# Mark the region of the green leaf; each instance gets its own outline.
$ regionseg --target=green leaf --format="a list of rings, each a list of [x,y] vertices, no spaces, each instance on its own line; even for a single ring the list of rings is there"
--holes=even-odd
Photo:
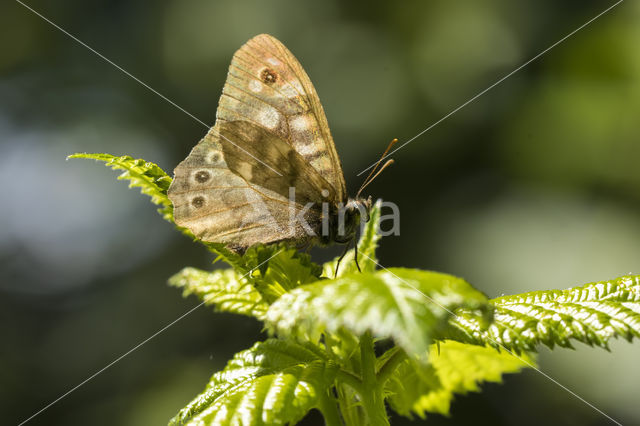
[[[389,395],[387,400],[395,412],[410,417],[414,414],[424,418],[426,412],[438,413],[448,415],[455,394],[463,394],[480,391],[479,384],[483,382],[501,382],[503,374],[517,372],[526,367],[534,366],[534,361],[526,355],[516,356],[490,348],[450,341],[444,341],[431,346],[428,366],[420,365],[409,359],[404,360],[394,371],[385,386],[385,392]]]
[[[218,270],[211,272],[204,271],[193,268],[186,268],[169,279],[169,284],[184,289],[183,296],[195,294],[208,305],[214,305],[216,310],[247,315],[262,319],[269,304],[285,293],[303,284],[315,282],[320,279],[321,267],[311,261],[310,256],[284,244],[268,245],[257,245],[250,248],[241,259],[241,263],[236,266],[236,270]]]
[[[369,329],[376,337],[386,338],[390,337],[409,354],[424,355],[432,338],[437,337],[447,323],[452,311],[461,306],[471,309],[486,307],[486,298],[463,280],[446,274],[399,268],[394,268],[373,273],[353,273],[334,280],[325,280],[303,286],[284,295],[270,306],[266,316],[266,322],[270,330],[282,335],[292,335],[316,341],[322,332],[338,332],[342,327],[360,336]]]
[[[493,321],[488,322],[474,313],[460,310],[452,323],[461,332],[456,339],[484,345],[501,346],[518,351],[522,350],[531,351],[540,343],[552,348],[556,345],[564,347],[572,347],[571,340],[608,349],[608,341],[613,337],[622,337],[630,341],[635,336],[640,336],[640,275],[632,275],[563,290],[538,291],[493,299],[491,303],[496,307]]]
[[[308,254],[299,252],[294,248],[283,243],[268,245],[256,245],[247,250],[243,257],[244,269],[252,272],[247,276],[267,303],[271,303],[284,294],[302,285],[318,281],[322,271],[320,266],[312,262]]]
[[[362,272],[372,272],[376,270],[377,264],[376,251],[380,237],[379,233],[381,200],[378,200],[373,206],[370,212],[370,219],[366,224],[358,242],[358,261],[361,268]],[[338,276],[342,276],[353,272],[357,272],[357,268],[354,258],[355,251],[350,248],[346,253],[339,266]],[[323,265],[323,274],[325,277],[332,278],[336,277],[336,269],[340,255],[332,260]]]
[[[251,349],[236,354],[223,370],[213,375],[205,390],[183,409],[170,421],[170,425],[232,425],[240,424],[263,425],[294,423],[301,419],[310,409],[319,405],[320,400],[334,380],[336,368],[317,347],[274,339],[255,344]]]
[[[251,316],[259,319],[263,319],[268,306],[250,282],[232,269],[209,272],[187,267],[169,279],[169,284],[173,286],[183,288],[183,296],[194,294],[208,305],[213,305],[217,311],[228,312]]]
[[[142,193],[150,196],[153,203],[162,207],[158,211],[164,219],[175,225],[173,214],[173,206],[167,195],[167,191],[172,181],[171,177],[156,164],[140,159],[134,159],[129,156],[116,156],[104,153],[76,153],[67,157],[68,159],[77,158],[91,159],[105,162],[105,165],[115,170],[123,170],[124,172],[118,176],[118,180],[130,180],[129,188],[139,187]],[[242,267],[241,257],[228,249],[222,244],[210,243],[200,241],[211,251],[219,256],[217,257],[238,269]],[[190,230],[177,226],[183,233],[194,240],[198,240]]]

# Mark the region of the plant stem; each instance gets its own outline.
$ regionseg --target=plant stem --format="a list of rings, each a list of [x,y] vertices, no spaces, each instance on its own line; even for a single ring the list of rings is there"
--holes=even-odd
[[[340,369],[336,373],[336,378],[340,381],[350,386],[354,390],[359,393],[363,391],[363,384],[359,377],[350,372]]]
[[[343,423],[341,419],[340,414],[338,410],[337,402],[329,392],[332,392],[329,390],[321,397],[320,402],[320,406],[318,407],[322,414],[324,418],[326,426],[343,426]]]
[[[376,375],[376,359],[373,340],[370,332],[366,332],[360,339],[361,363],[363,388],[361,394],[363,407],[367,416],[368,424],[373,425],[389,425],[389,423],[385,408],[382,387],[378,381]]]
[[[407,359],[406,354],[401,348],[397,347],[391,350],[394,350],[394,352],[386,361],[380,368],[377,374],[377,379],[380,385],[383,386],[398,366],[401,363]]]

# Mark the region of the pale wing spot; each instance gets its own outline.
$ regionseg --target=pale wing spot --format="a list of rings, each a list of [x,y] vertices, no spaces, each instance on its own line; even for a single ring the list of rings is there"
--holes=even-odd
[[[300,115],[293,117],[289,120],[289,124],[291,136],[296,151],[306,158],[319,152],[319,149],[316,143],[314,143],[315,138],[314,133],[315,124],[312,117],[305,115]]]
[[[297,92],[297,96],[302,96],[307,93],[306,92],[304,88],[298,79],[294,79],[294,80],[290,82],[290,83],[296,91]]]
[[[273,130],[273,129],[277,128],[280,121],[280,114],[274,107],[268,107],[263,109],[258,113],[257,118],[258,123],[269,129]]]
[[[303,115],[300,115],[295,117],[290,121],[290,125],[293,130],[300,132],[310,131],[314,124],[309,120],[309,118]]]
[[[277,66],[281,64],[282,63],[278,60],[272,57],[271,57],[267,59],[267,61],[268,63],[274,66]]]
[[[318,149],[314,146],[310,144],[302,143],[295,143],[295,150],[305,158],[307,158],[310,156],[314,155],[319,152]]]
[[[259,81],[255,80],[251,80],[249,83],[249,87],[251,91],[258,93],[262,91],[263,86]]]

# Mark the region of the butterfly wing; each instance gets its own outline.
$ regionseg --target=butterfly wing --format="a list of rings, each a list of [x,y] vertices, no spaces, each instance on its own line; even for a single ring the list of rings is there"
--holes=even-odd
[[[240,149],[240,144],[247,146],[248,140],[238,138],[238,134],[246,136],[256,136],[252,131],[228,135],[237,139],[237,148],[229,148],[224,145],[234,146],[221,136],[227,131],[216,125],[193,149],[187,158],[176,167],[174,179],[168,191],[168,195],[174,206],[174,221],[180,226],[188,228],[199,238],[205,241],[224,243],[230,248],[240,252],[257,243],[269,243],[283,241],[294,241],[302,243],[311,239],[321,223],[321,214],[317,208],[304,210],[303,199],[290,204],[288,197],[272,189],[282,185],[278,175],[267,167],[268,162],[274,168],[279,167],[283,176],[300,173],[295,167],[304,160],[290,156],[292,162],[284,166],[278,155],[270,152],[271,160],[261,163],[246,157],[248,153]],[[246,176],[251,174],[261,176],[266,181],[273,180],[276,184],[257,185],[247,181]],[[316,191],[314,177],[298,181],[298,186]],[[301,211],[305,212],[303,221],[293,220]],[[240,168],[238,175],[231,168]],[[247,123],[241,123],[229,127],[233,128]],[[281,140],[280,145],[289,146]]]
[[[327,181],[333,190],[329,201],[337,203],[346,201],[346,189],[342,169],[340,163],[324,112],[315,89],[303,68],[290,51],[281,43],[270,35],[262,34],[251,39],[236,52],[232,60],[217,112],[217,123],[232,121],[249,121],[276,135],[288,144]]]
[[[177,224],[187,228],[204,241],[221,242],[240,252],[253,244],[286,241],[306,242],[314,238],[322,222],[321,202],[335,204],[346,201],[346,190],[341,167],[322,107],[310,80],[296,59],[279,41],[268,35],[259,35],[247,42],[234,55],[216,114],[216,125],[177,168],[168,195],[174,206],[174,217]],[[289,202],[289,188],[295,188],[295,202]],[[313,208],[305,208],[308,202],[315,203]]]
[[[216,129],[219,133],[224,158],[227,166],[233,173],[242,178],[248,183],[253,184],[257,187],[268,189],[288,199],[295,197],[295,201],[300,204],[314,203],[314,208],[318,209],[323,201],[336,199],[335,191],[327,181],[299,154],[286,142],[274,134],[257,125],[247,121],[233,121],[216,124]]]

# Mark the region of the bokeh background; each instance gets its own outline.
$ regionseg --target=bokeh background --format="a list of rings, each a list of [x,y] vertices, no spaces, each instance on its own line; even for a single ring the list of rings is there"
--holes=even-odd
[[[16,2],[0,5],[0,341],[0,410],[3,424],[18,424],[196,305],[165,284],[168,277],[187,265],[211,269],[212,256],[165,224],[146,198],[115,179],[115,173],[88,160],[64,161],[68,154],[79,151],[131,154],[172,170],[207,129]],[[401,210],[401,236],[384,238],[379,253],[383,265],[425,268],[462,276],[491,297],[537,289],[562,288],[640,271],[640,31],[638,2],[628,0],[396,153],[396,164],[369,187],[369,194],[398,203]],[[212,123],[231,55],[251,36],[267,31],[282,40],[302,62],[321,96],[352,194],[362,181],[356,174],[375,160],[392,137],[407,140],[606,8],[610,1],[351,1],[127,1],[31,0],[26,3],[205,122]],[[235,352],[264,337],[257,322],[200,308],[30,421],[30,425],[153,425],[166,423]],[[611,424],[606,418],[536,372],[529,371],[483,387],[484,393],[457,397],[451,419],[433,414],[426,422],[435,425]],[[576,350],[541,350],[540,365],[544,371],[622,423],[640,424],[640,345],[615,340],[611,353],[577,344]],[[335,249],[313,251],[318,262],[335,255]],[[320,418],[311,415],[306,424],[316,424]],[[411,424],[394,415],[394,424]]]

